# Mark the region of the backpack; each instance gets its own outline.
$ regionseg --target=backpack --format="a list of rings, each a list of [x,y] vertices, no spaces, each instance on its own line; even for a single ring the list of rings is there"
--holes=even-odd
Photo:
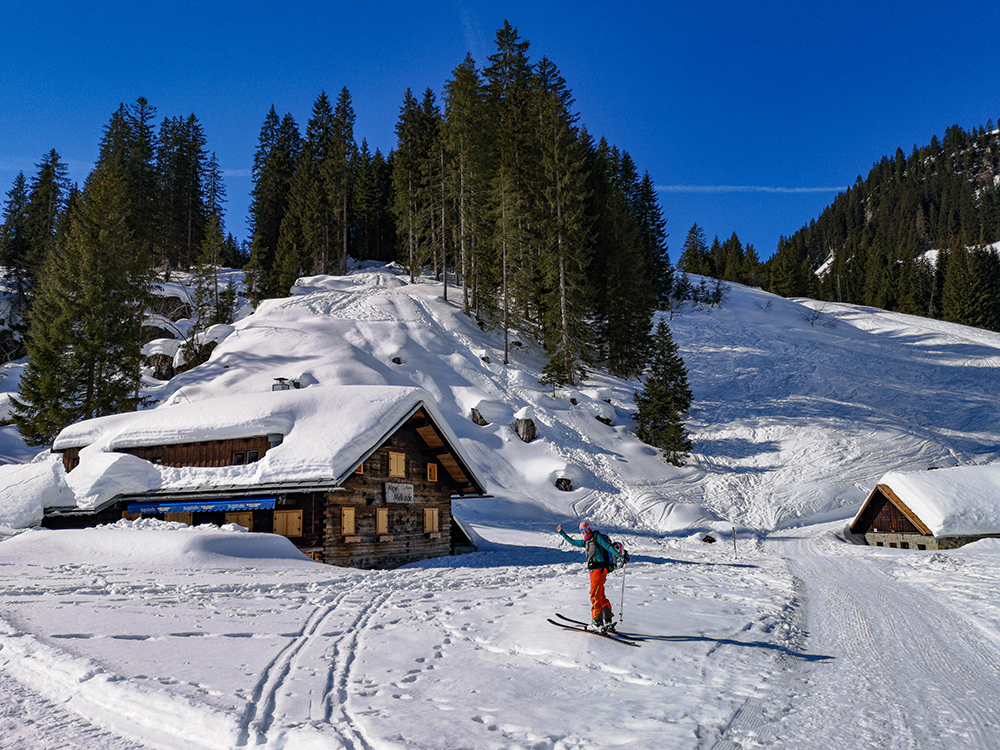
[[[621,542],[615,542],[603,532],[597,531],[596,533],[600,535],[607,544],[613,548],[622,558],[622,562],[628,562],[629,558],[624,546]],[[609,573],[617,569],[619,560],[609,553],[604,552],[607,559],[606,569]]]

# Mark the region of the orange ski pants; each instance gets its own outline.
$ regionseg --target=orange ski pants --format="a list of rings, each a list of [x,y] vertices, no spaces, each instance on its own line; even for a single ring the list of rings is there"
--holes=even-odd
[[[592,619],[596,619],[604,607],[611,609],[611,605],[605,594],[605,584],[607,576],[607,570],[603,568],[590,571],[590,594],[592,609]]]

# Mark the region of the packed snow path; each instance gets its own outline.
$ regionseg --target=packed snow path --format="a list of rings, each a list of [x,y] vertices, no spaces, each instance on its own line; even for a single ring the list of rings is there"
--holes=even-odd
[[[736,715],[716,748],[768,747],[789,748],[824,747],[939,750],[1000,747],[1000,707],[994,693],[1000,662],[994,619],[989,632],[977,627],[966,607],[955,600],[951,575],[962,554],[892,551],[846,545],[829,534],[811,531],[773,539],[764,545],[767,552],[786,557],[793,573],[804,583],[803,596],[811,650],[834,656],[828,663],[766,678],[781,683],[781,691],[765,689],[768,701],[753,699]],[[979,575],[962,586],[971,601],[988,594]],[[908,581],[910,567],[944,574],[929,588],[927,579]]]

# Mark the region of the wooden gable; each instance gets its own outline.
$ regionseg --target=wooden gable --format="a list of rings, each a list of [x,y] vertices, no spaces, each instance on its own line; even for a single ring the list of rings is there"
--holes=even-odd
[[[470,478],[469,473],[443,436],[423,409],[418,409],[410,419],[420,437],[427,446],[429,458],[440,464],[445,470],[460,494],[468,494],[481,493],[485,490],[479,486]]]
[[[879,533],[919,534],[927,536],[933,536],[932,532],[919,518],[893,491],[888,485],[879,484],[872,491],[851,527],[851,531],[856,534]]]

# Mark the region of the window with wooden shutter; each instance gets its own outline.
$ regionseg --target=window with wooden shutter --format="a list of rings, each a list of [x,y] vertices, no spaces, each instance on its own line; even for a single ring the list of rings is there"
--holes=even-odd
[[[355,519],[355,508],[351,507],[342,507],[342,534],[345,536],[353,536],[356,534]]]
[[[439,533],[439,509],[435,508],[424,508],[424,533]]]
[[[388,526],[388,508],[376,508],[376,535],[386,535],[389,533]]]
[[[249,531],[253,531],[253,515],[252,511],[244,511],[242,512],[227,512],[225,515],[225,523],[231,523],[236,524],[245,528]]]
[[[393,452],[389,452],[389,477],[404,478],[406,477],[405,464],[405,454]]]
[[[302,537],[302,510],[283,510],[274,512],[274,533],[287,537]]]
[[[436,462],[431,462],[427,464],[427,482],[438,482],[438,466]]]

